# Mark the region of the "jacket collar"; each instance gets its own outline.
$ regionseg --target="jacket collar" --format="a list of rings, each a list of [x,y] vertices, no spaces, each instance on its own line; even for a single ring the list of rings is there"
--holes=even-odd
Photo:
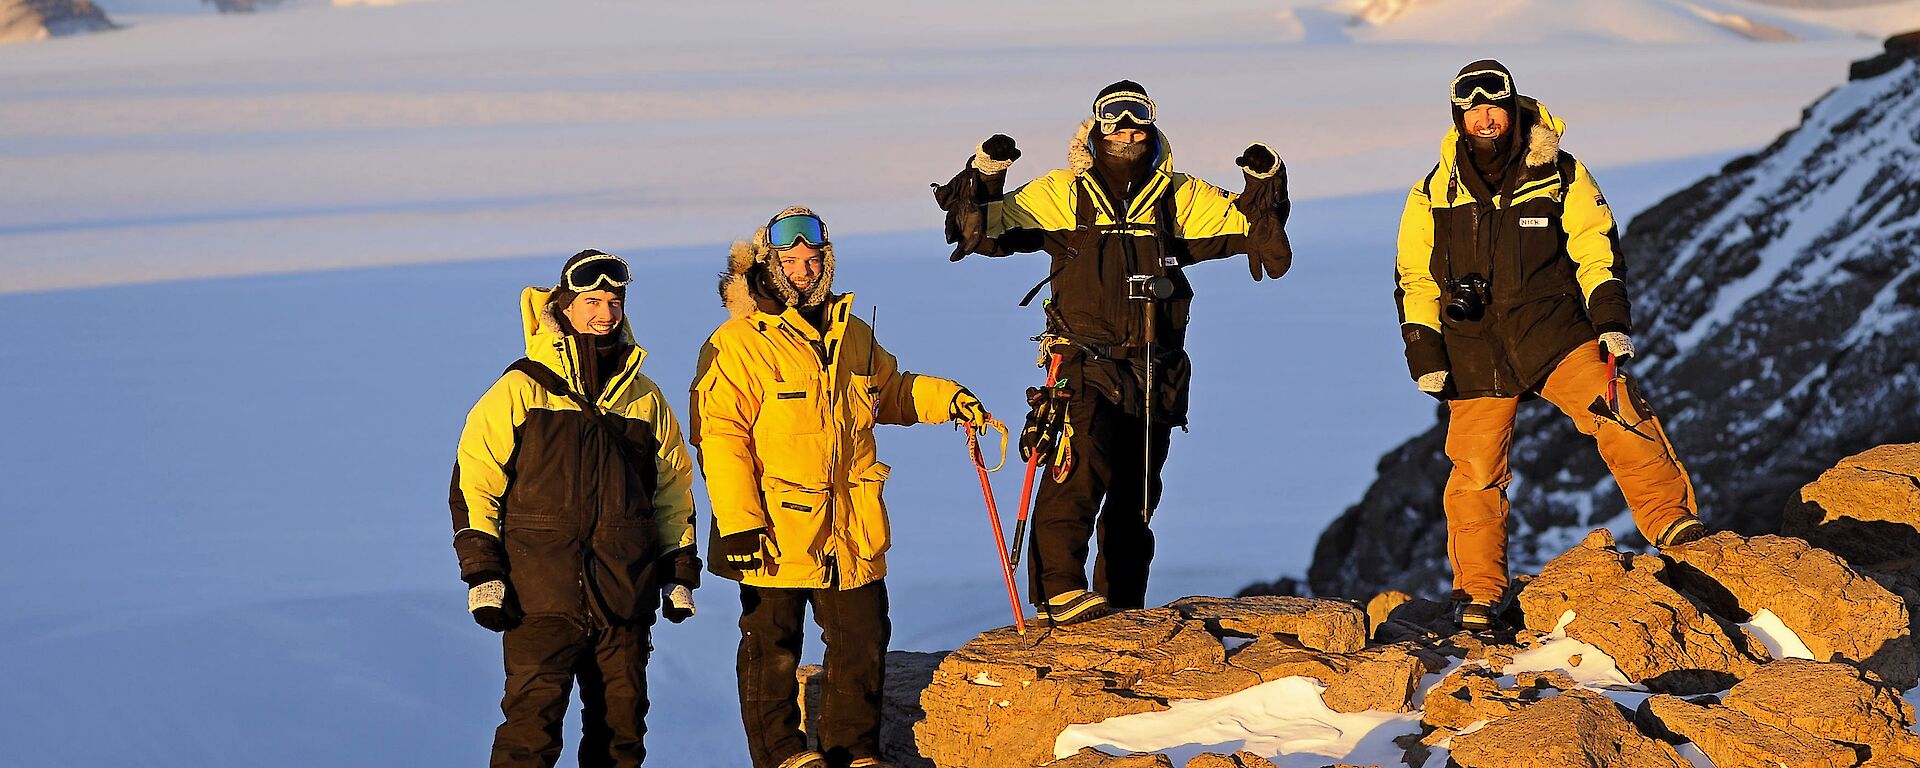
[[[588,391],[582,376],[580,338],[563,332],[550,302],[553,288],[526,287],[522,292],[520,304],[526,356],[551,370],[562,378],[575,393]],[[614,374],[601,398],[604,403],[616,398],[635,377],[647,354],[634,340],[629,319],[623,319],[621,325],[613,332],[622,338],[629,350],[621,363],[620,371]]]

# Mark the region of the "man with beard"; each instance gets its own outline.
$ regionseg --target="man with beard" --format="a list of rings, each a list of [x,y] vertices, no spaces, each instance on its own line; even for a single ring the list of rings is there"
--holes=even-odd
[[[1559,148],[1565,124],[1537,100],[1518,94],[1509,71],[1497,61],[1481,60],[1461,69],[1451,88],[1453,127],[1441,145],[1441,161],[1411,190],[1400,226],[1396,293],[1410,373],[1419,389],[1447,402],[1449,414],[1445,451],[1453,465],[1444,493],[1457,619],[1466,630],[1488,629],[1506,590],[1508,452],[1520,400],[1543,397],[1568,414],[1582,433],[1594,437],[1644,536],[1662,548],[1704,537],[1689,478],[1635,383],[1610,371],[1609,359],[1634,356],[1630,305],[1618,258],[1615,223],[1605,199],[1584,165]]]
[[[1065,449],[1042,479],[1033,515],[1030,587],[1042,624],[1068,625],[1117,609],[1143,608],[1154,542],[1148,519],[1160,496],[1160,476],[1173,428],[1186,426],[1190,364],[1183,346],[1193,292],[1182,270],[1197,263],[1245,253],[1254,280],[1283,276],[1292,261],[1284,226],[1290,209],[1283,164],[1271,149],[1255,142],[1236,161],[1245,171],[1245,190],[1238,196],[1173,169],[1169,143],[1157,126],[1156,106],[1139,83],[1122,80],[1102,89],[1069,146],[1069,168],[1054,170],[1007,194],[1005,171],[1021,154],[1010,137],[997,134],[981,144],[965,169],[938,192],[955,261],[969,253],[997,256],[1036,251],[1049,253],[1046,351],[1057,358],[1065,418]],[[1090,591],[1086,571],[1090,539],[1097,534],[1100,543]],[[1023,453],[1035,447],[1023,438]]]

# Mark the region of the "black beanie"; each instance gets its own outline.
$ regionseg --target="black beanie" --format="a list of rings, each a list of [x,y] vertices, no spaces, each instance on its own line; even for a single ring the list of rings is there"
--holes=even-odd
[[[1449,92],[1449,104],[1454,122],[1464,132],[1463,117],[1465,112],[1472,108],[1485,104],[1490,104],[1501,108],[1517,120],[1518,116],[1518,84],[1514,84],[1505,98],[1493,100],[1476,93],[1471,105],[1465,110],[1452,101],[1453,93]],[[1492,59],[1483,59],[1469,64],[1459,70],[1456,77],[1472,72],[1487,70],[1497,71],[1506,75],[1509,83],[1513,83],[1513,78],[1509,69],[1499,61]]]
[[[595,249],[586,249],[571,257],[564,263],[560,277],[549,297],[549,304],[553,309],[554,316],[561,324],[563,331],[570,333],[574,332],[564,315],[564,310],[570,306],[579,294],[567,288],[567,274],[576,264],[590,257],[610,255]],[[626,286],[610,286],[599,289],[609,291],[624,301],[627,291]]]
[[[1112,94],[1124,92],[1136,93],[1151,99],[1143,86],[1133,80],[1121,80],[1104,87],[1096,96],[1093,103],[1097,104],[1102,99]],[[1150,124],[1144,125],[1138,123],[1127,117],[1123,117],[1116,125],[1116,129],[1125,128],[1146,131],[1150,136],[1155,134],[1154,126]],[[1096,123],[1094,133],[1099,136],[1103,136],[1107,133]]]

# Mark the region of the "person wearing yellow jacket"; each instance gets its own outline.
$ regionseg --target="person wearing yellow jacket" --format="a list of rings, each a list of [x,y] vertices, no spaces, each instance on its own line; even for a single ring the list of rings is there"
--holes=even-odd
[[[639,370],[646,353],[635,342],[623,306],[631,276],[626,262],[610,254],[588,249],[567,260],[558,286],[525,288],[519,303],[527,356],[510,367],[472,407],[460,438],[450,494],[455,547],[475,622],[503,635],[506,686],[490,764],[495,768],[551,768],[561,755],[561,723],[577,678],[584,719],[578,751],[581,766],[640,767],[648,701],[645,673],[655,610],[677,624],[691,616],[700,567],[695,544],[692,470],[676,419],[658,387]]]
[[[808,209],[789,206],[746,241],[734,243],[719,291],[730,317],[703,345],[691,394],[692,442],[696,448],[713,512],[711,572],[741,583],[742,615],[737,670],[744,727],[754,768],[880,767],[878,733],[885,650],[890,637],[885,582],[890,528],[882,493],[889,467],[877,459],[873,425],[985,421],[980,400],[951,380],[900,371],[894,356],[876,342],[872,328],[851,312],[853,294],[831,294],[835,257],[824,223]],[[800,729],[796,679],[805,610],[810,604],[826,640],[823,699],[816,733],[822,752],[810,751]]]
[[[1252,280],[1278,279],[1290,269],[1293,253],[1285,228],[1291,210],[1284,164],[1269,146],[1253,142],[1235,161],[1243,170],[1243,191],[1235,194],[1175,168],[1171,144],[1158,122],[1157,106],[1139,83],[1124,79],[1102,88],[1068,144],[1068,163],[1007,192],[1008,170],[1022,154],[1011,137],[997,134],[980,143],[961,171],[934,194],[944,212],[953,261],[973,252],[993,257],[1043,251],[1049,258],[1048,277],[1027,296],[1028,301],[1049,285],[1044,342],[1049,356],[1058,355],[1056,412],[1064,411],[1064,451],[1042,477],[1034,503],[1028,579],[1040,621],[1060,627],[1089,620],[1109,611],[1144,608],[1155,541],[1148,519],[1159,505],[1172,428],[1187,426],[1191,367],[1184,343],[1195,294],[1186,271],[1202,263],[1245,253]],[[1091,582],[1086,574],[1091,543],[1098,541]],[[1023,454],[1035,444],[1023,438]]]
[[[1607,357],[1633,357],[1631,314],[1611,210],[1586,167],[1559,147],[1566,124],[1535,99],[1519,94],[1505,65],[1486,59],[1463,68],[1451,84],[1454,126],[1441,145],[1441,160],[1410,192],[1400,224],[1395,291],[1410,374],[1420,390],[1446,401],[1449,413],[1445,450],[1453,466],[1443,494],[1457,618],[1464,629],[1488,629],[1507,588],[1508,453],[1518,405],[1524,398],[1545,398],[1571,417],[1579,431],[1594,438],[1646,539],[1665,548],[1704,536],[1691,483],[1659,423],[1632,380],[1624,380],[1624,396],[1609,404],[1610,375]]]

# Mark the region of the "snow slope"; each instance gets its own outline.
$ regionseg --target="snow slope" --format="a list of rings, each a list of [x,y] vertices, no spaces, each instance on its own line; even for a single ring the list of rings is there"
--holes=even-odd
[[[1346,0],[1331,7],[1350,16],[1350,38],[1365,42],[1535,43],[1556,40],[1603,40],[1637,43],[1705,43],[1737,39],[1771,42],[1837,39],[1856,35],[1879,39],[1914,27],[1915,5],[1898,1],[1843,8],[1749,0]]]
[[[1092,91],[1119,76],[1142,79],[1161,102],[1181,166],[1232,186],[1239,148],[1264,137],[1288,157],[1296,192],[1296,269],[1281,283],[1251,283],[1237,261],[1196,268],[1194,433],[1175,438],[1152,600],[1233,591],[1250,581],[1304,568],[1314,532],[1363,489],[1378,451],[1420,427],[1431,405],[1406,386],[1385,281],[1403,188],[1429,165],[1444,122],[1443,83],[1460,64],[1491,52],[1517,67],[1522,85],[1575,122],[1569,146],[1597,169],[1620,210],[1636,210],[1771,136],[1873,44],[1846,40],[1766,47],[1731,39],[1679,46],[1561,39],[1539,45],[1289,44],[1284,3],[1251,9],[1221,0],[1095,14],[1095,3],[934,5],[863,2],[796,10],[735,1],[694,4],[443,0],[380,8],[293,6],[239,18],[146,1],[145,15],[105,6],[130,28],[110,34],[0,48],[0,322],[14,331],[0,338],[0,514],[0,582],[11,589],[0,632],[9,765],[464,765],[482,761],[498,695],[497,641],[464,618],[443,508],[450,451],[466,407],[519,351],[514,303],[520,285],[550,281],[561,257],[585,246],[625,253],[647,278],[632,303],[653,376],[671,391],[685,385],[700,338],[724,316],[710,290],[726,242],[793,200],[821,209],[839,238],[842,285],[879,310],[879,333],[910,368],[959,377],[1010,418],[1036,373],[1026,341],[1039,319],[1011,305],[1045,270],[1034,258],[948,264],[925,183],[949,177],[981,136],[1005,130],[1027,147],[1017,180],[1054,166]],[[957,433],[928,427],[883,432],[898,545],[892,584],[898,649],[947,649],[1006,619],[979,498]],[[652,745],[673,766],[738,766],[742,761],[731,683],[734,600],[723,582],[701,590],[702,615],[658,634]],[[1018,476],[998,476],[1001,507],[1012,509]],[[1646,141],[1649,110],[1661,114],[1660,141]]]

